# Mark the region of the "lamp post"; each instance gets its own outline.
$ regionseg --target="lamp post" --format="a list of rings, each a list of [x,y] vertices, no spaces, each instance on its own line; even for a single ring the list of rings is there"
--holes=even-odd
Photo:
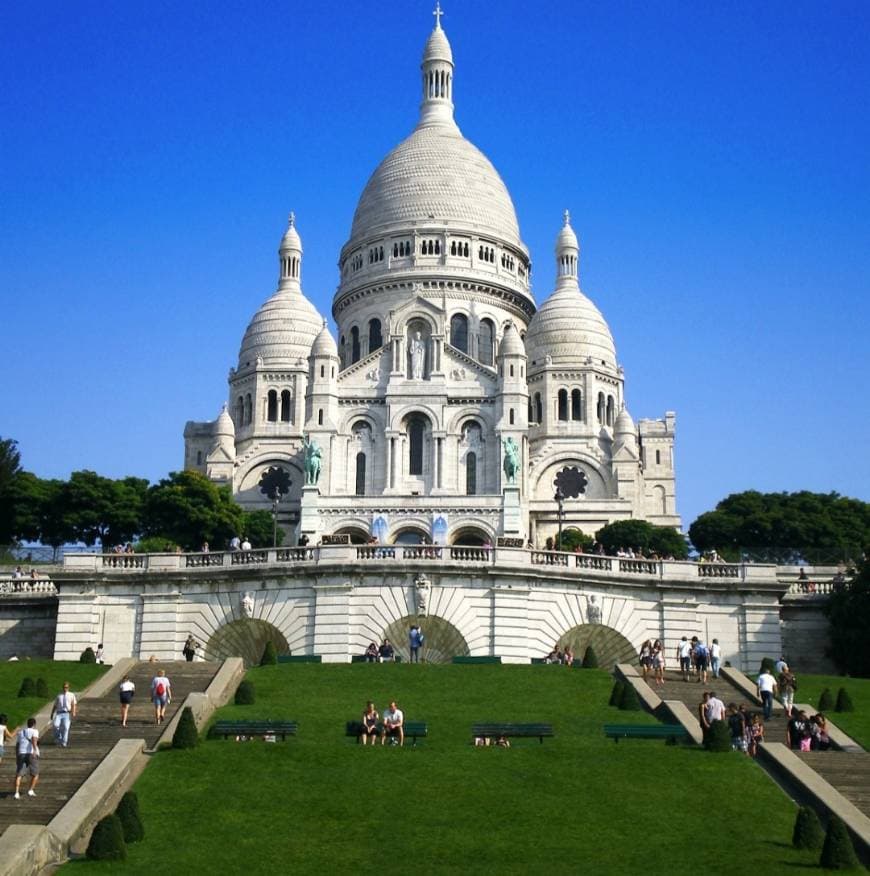
[[[272,506],[273,526],[273,548],[277,548],[277,526],[278,510],[280,498],[280,492],[276,490],[275,494],[273,496]]]
[[[556,500],[558,511],[558,536],[556,549],[560,551],[562,550],[562,538],[563,506],[565,497],[561,490],[561,488],[558,484],[556,490],[554,497],[555,502]]]
[[[273,531],[273,547],[277,549],[277,521],[279,504],[281,497],[289,492],[291,484],[289,473],[277,466],[272,466],[261,475],[259,483],[260,492],[272,501]]]

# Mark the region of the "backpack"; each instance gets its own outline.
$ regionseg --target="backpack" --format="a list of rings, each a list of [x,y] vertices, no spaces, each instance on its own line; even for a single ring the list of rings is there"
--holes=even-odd
[[[164,696],[166,692],[166,688],[164,683],[161,681],[156,684],[155,691],[156,696],[160,697]]]
[[[707,655],[707,650],[706,646],[702,644],[698,644],[695,648],[694,653],[696,659],[706,659]]]

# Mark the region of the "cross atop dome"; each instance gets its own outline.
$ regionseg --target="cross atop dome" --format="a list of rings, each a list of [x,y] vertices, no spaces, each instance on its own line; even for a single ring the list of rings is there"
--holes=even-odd
[[[437,0],[435,9],[432,14],[436,19],[436,29],[441,29],[441,23],[440,21],[441,17],[444,13],[440,6],[440,0]]]
[[[570,213],[568,209],[566,209],[563,214],[564,226],[568,226],[570,223]]]
[[[288,227],[294,227],[295,225],[295,219],[296,219],[294,210],[289,213],[288,222]]]

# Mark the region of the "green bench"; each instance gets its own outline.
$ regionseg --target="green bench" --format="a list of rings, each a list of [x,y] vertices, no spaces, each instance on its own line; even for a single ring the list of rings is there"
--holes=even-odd
[[[351,663],[363,663],[368,662],[365,655],[356,654],[351,656]],[[393,660],[385,662],[391,663],[389,662],[402,663],[402,658],[400,655],[396,655]],[[375,663],[379,663],[381,661],[372,661]]]
[[[288,663],[321,663],[322,659],[321,655],[278,655],[277,660],[278,664]]]
[[[501,664],[501,656],[455,656],[451,659],[453,664]]]
[[[530,723],[526,724],[512,723],[480,723],[472,726],[472,736],[474,740],[481,738],[493,740],[500,737],[511,738],[539,738],[541,745],[545,737],[551,739],[554,735],[552,725],[547,723]]]
[[[531,658],[531,665],[546,665],[559,666],[565,664],[552,662],[548,663],[546,658]],[[578,658],[574,658],[571,665],[574,668],[582,668],[582,659]]]
[[[412,743],[415,747],[418,738],[426,738],[428,735],[428,727],[425,722],[417,721],[404,721],[403,726],[405,740],[412,739]],[[346,722],[346,731],[345,735],[349,737],[356,737],[358,744],[361,740],[363,726],[361,721],[356,720]],[[379,722],[377,726],[377,738],[379,739],[384,726]]]
[[[280,736],[283,741],[288,735],[295,736],[299,725],[295,721],[245,720],[232,721],[226,720],[218,720],[210,729],[209,736],[214,737],[220,736],[225,739],[231,736],[264,736],[269,735]]]
[[[607,738],[613,738],[616,743],[621,738],[632,738],[665,739],[676,745],[677,740],[687,738],[689,734],[684,726],[677,724],[655,724],[651,725],[640,724],[636,725],[604,725],[604,733]]]

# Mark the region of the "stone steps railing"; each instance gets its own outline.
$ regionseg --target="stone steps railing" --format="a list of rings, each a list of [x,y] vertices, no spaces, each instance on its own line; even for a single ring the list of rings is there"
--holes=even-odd
[[[16,578],[11,577],[0,577],[0,597],[7,596],[32,595],[36,596],[57,595],[56,585],[49,579]]]

